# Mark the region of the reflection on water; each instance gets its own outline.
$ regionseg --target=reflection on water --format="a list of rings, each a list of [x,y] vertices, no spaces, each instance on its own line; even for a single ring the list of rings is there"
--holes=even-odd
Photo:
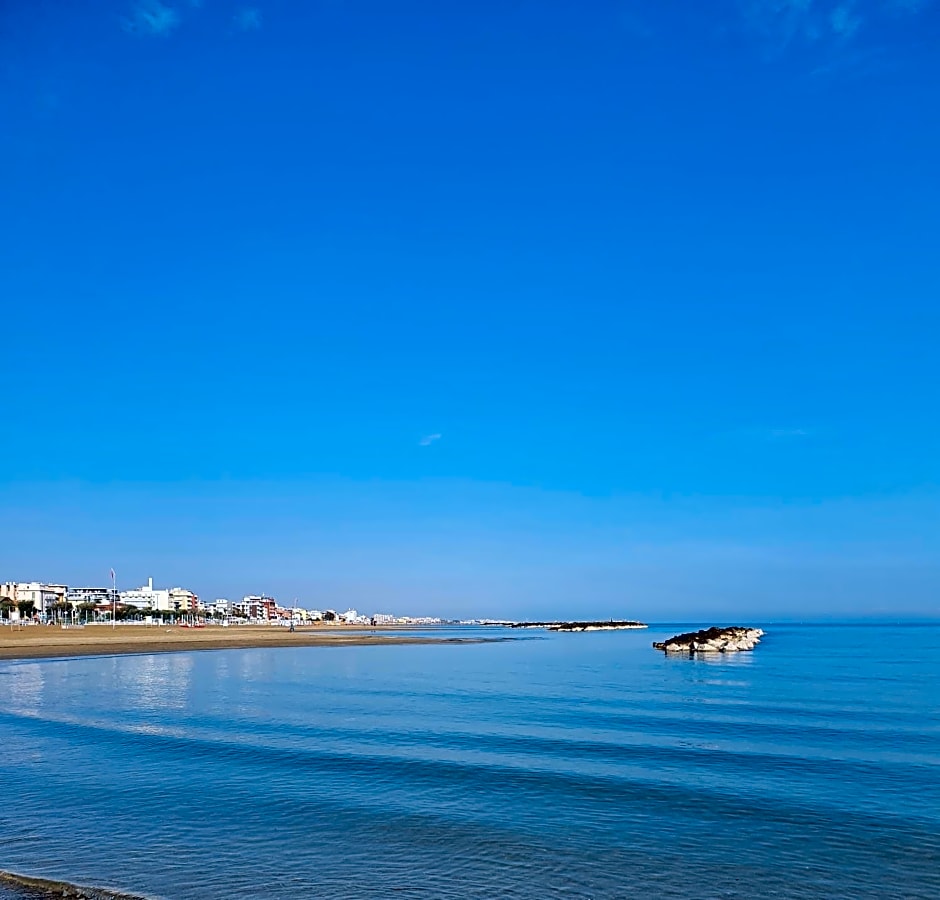
[[[36,714],[41,712],[45,682],[45,667],[40,663],[25,663],[18,666],[14,677],[5,679],[0,683],[5,691],[10,709],[23,715]]]
[[[667,657],[648,646],[658,633],[591,633],[515,643],[451,647],[289,648],[1,664],[0,746],[15,763],[6,773],[0,820],[0,865],[167,897],[380,898],[701,897],[701,874],[721,862],[721,885],[710,897],[882,898],[903,883],[905,897],[940,897],[940,719],[933,687],[940,672],[940,628],[919,631],[917,657],[906,654],[910,632],[779,629],[755,654],[706,661]]]
[[[129,704],[128,708],[157,710],[161,708],[185,709],[193,692],[192,678],[194,666],[193,654],[170,654],[136,655],[124,659],[116,657],[114,661],[120,672],[120,677],[126,689],[119,691],[115,701]]]

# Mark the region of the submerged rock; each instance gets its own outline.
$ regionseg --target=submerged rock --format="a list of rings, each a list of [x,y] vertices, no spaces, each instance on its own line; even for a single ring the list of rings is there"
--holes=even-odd
[[[653,642],[653,648],[669,653],[686,653],[690,655],[697,653],[721,653],[752,650],[759,642],[764,633],[762,629],[736,626],[724,628],[713,627],[695,632],[679,634],[663,642]]]

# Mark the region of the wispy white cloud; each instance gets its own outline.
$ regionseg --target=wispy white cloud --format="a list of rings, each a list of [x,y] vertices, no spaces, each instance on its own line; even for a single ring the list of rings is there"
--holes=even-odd
[[[260,29],[262,24],[262,15],[260,10],[255,7],[246,7],[239,10],[233,17],[233,23],[236,28],[242,31],[251,31]]]
[[[862,18],[854,9],[854,3],[846,2],[832,10],[829,16],[830,26],[834,34],[846,38],[851,37],[858,29],[862,23]]]
[[[435,434],[430,434],[423,437],[419,440],[419,446],[425,447],[430,445],[442,438],[442,434],[438,433],[433,433]]]
[[[124,19],[122,23],[126,31],[136,34],[165,37],[178,27],[180,20],[179,14],[175,8],[162,3],[158,0],[147,0],[136,5],[130,16]]]
[[[766,41],[772,51],[783,51],[796,40],[813,41],[819,37],[813,0],[740,0],[741,11],[746,28]]]
[[[737,0],[745,29],[761,38],[772,56],[781,54],[793,45],[810,45],[850,41],[861,29],[874,27],[878,20],[886,17],[918,14],[933,4],[936,0]]]

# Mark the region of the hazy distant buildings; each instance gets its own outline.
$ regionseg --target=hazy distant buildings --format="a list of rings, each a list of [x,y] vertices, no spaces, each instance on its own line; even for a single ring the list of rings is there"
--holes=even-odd
[[[239,602],[221,598],[203,605],[193,591],[180,587],[164,589],[154,587],[153,578],[149,578],[142,587],[117,592],[113,588],[95,586],[70,588],[66,585],[40,582],[0,582],[0,619],[15,620],[25,617],[36,618],[44,622],[64,620],[80,611],[82,621],[91,621],[89,606],[96,607],[95,620],[109,619],[111,613],[108,607],[115,603],[138,610],[149,623],[149,615],[161,618],[208,616],[229,620],[304,625],[321,622],[336,626],[351,625],[429,625],[442,623],[440,618],[402,616],[389,613],[362,615],[353,607],[340,614],[333,609],[307,609],[297,605],[296,599],[288,606],[279,606],[274,598],[264,594],[246,595]],[[141,616],[133,615],[126,618],[139,620]]]

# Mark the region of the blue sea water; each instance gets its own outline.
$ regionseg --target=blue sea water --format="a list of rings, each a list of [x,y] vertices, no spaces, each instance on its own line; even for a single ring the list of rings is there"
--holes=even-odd
[[[694,660],[655,653],[649,643],[682,629],[564,634],[524,633],[518,642],[458,645],[264,649],[0,663],[0,868],[167,898],[749,898],[940,898],[940,626],[770,626],[755,652]]]

